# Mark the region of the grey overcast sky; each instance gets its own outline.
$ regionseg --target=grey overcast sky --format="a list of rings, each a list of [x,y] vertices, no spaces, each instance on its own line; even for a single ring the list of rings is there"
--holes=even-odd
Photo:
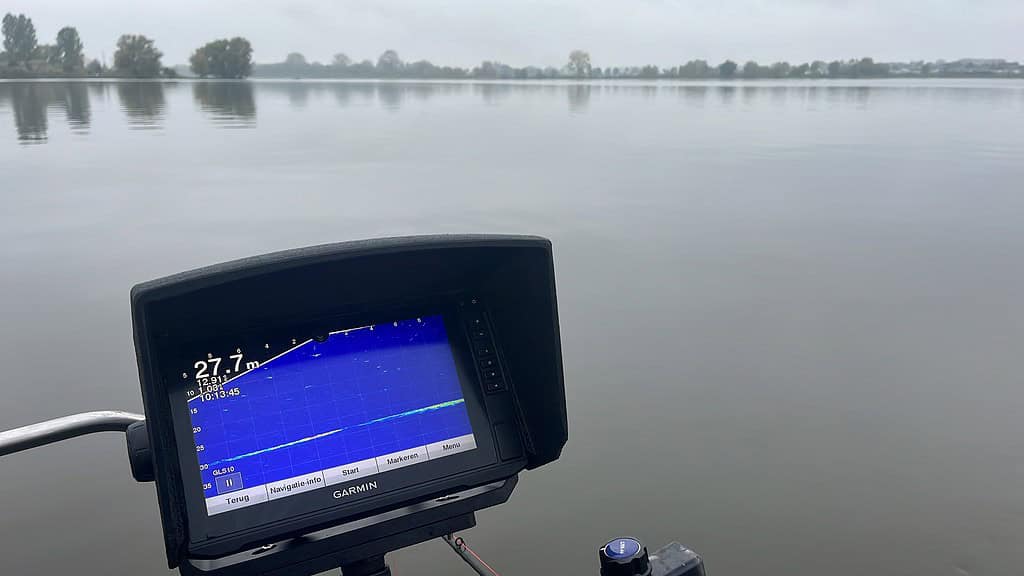
[[[241,35],[252,40],[256,62],[278,61],[293,50],[327,63],[335,52],[344,52],[355,60],[374,59],[385,49],[395,48],[404,60],[427,59],[436,63],[469,66],[488,58],[514,65],[561,65],[572,48],[587,49],[595,66],[655,64],[668,67],[692,58],[773,61],[826,60],[870,56],[882,61],[974,57],[1024,59],[1024,0],[293,0],[19,0],[4,0],[0,11],[24,12],[34,19],[40,41],[49,43],[63,24],[78,27],[89,56],[111,56],[118,35],[137,32],[154,38],[167,64],[185,63],[193,48],[214,38]]]

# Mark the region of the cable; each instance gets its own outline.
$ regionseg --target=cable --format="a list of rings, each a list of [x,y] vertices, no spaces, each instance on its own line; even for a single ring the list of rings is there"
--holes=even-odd
[[[442,537],[446,543],[480,576],[500,576],[497,571],[491,567],[473,551],[469,547],[463,538],[459,537],[453,537],[453,534],[448,534]]]

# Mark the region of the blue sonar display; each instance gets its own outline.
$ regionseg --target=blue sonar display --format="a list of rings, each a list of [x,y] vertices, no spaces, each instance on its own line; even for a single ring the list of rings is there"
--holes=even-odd
[[[236,354],[217,359],[212,354],[194,364],[196,387],[188,391],[188,403],[207,512],[213,515],[363,478],[477,448],[443,318],[439,315],[337,330],[317,339],[297,341],[284,351],[261,362],[250,360],[239,348]]]

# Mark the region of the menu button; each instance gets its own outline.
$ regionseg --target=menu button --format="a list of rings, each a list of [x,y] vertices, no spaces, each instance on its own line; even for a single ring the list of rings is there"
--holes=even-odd
[[[447,456],[475,449],[476,447],[475,438],[473,434],[465,435],[437,442],[427,445],[427,451],[431,459]]]

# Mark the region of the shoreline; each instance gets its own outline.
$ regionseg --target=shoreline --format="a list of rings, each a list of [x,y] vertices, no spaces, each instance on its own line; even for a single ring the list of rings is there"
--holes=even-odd
[[[267,82],[284,83],[288,82],[305,83],[337,83],[454,84],[581,85],[624,84],[732,85],[781,84],[810,85],[847,84],[861,82],[917,81],[923,84],[946,81],[1024,81],[1024,77],[997,75],[927,76],[908,75],[875,77],[769,78],[656,78],[621,77],[611,78],[541,78],[533,79],[511,78],[504,79],[486,78],[427,78],[405,77],[367,77],[363,78],[341,77],[252,77],[241,79],[203,78],[189,76],[142,78],[127,76],[43,75],[35,76],[0,76],[1,83],[59,82],[110,82],[195,83],[256,83]]]

